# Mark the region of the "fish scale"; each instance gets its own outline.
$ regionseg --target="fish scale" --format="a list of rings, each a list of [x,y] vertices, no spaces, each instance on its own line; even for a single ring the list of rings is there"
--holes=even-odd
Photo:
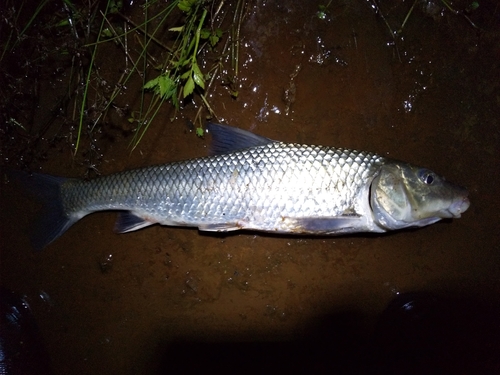
[[[466,190],[450,183],[429,170],[382,157],[374,153],[338,148],[278,142],[239,129],[217,124],[208,124],[207,129],[212,133],[212,156],[125,171],[87,181],[36,174],[29,176],[21,172],[17,174],[28,188],[35,192],[45,206],[31,239],[35,248],[41,249],[61,235],[73,224],[86,215],[96,211],[121,210],[115,228],[119,232],[133,231],[155,223],[174,226],[193,226],[205,231],[229,231],[243,229],[288,233],[326,234],[332,235],[360,232],[381,232],[413,226],[424,226],[448,217],[459,217],[469,206]]]

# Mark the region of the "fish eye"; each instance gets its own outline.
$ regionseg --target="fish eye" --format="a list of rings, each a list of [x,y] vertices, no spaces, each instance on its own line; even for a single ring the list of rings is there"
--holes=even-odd
[[[420,180],[424,183],[428,185],[432,185],[436,178],[435,174],[431,171],[429,170],[423,169],[419,171],[418,176]]]

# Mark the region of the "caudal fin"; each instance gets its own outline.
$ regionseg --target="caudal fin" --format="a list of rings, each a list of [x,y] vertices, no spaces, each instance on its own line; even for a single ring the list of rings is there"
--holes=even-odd
[[[61,185],[68,179],[48,175],[35,173],[31,174],[20,171],[9,171],[8,176],[16,180],[20,181],[27,191],[33,194],[39,202],[43,205],[38,218],[34,223],[31,238],[32,246],[37,250],[41,250],[59,237],[72,225],[79,219],[71,217],[70,213],[65,212],[61,196]]]

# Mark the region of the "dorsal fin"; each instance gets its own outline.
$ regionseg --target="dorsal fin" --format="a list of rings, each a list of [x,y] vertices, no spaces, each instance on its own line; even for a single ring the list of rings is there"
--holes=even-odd
[[[213,123],[208,123],[206,128],[212,136],[212,140],[210,150],[211,155],[227,154],[237,150],[265,145],[276,142],[276,141],[255,134],[241,129],[225,125]]]

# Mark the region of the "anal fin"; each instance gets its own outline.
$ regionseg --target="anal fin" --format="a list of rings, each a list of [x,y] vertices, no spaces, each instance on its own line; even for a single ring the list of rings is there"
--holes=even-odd
[[[236,223],[217,223],[215,224],[204,224],[198,225],[198,229],[201,231],[224,232],[233,231],[242,229],[241,225],[240,225]]]
[[[156,224],[156,222],[145,219],[137,215],[130,211],[124,211],[119,213],[115,226],[114,230],[118,233],[124,233],[132,231],[138,230],[151,225]]]

